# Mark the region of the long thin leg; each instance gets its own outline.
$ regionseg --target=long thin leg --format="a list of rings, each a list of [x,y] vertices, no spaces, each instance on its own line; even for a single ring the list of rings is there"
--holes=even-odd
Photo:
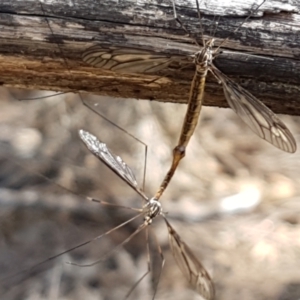
[[[93,266],[103,261],[113,253],[120,249],[123,246],[131,240],[131,239],[145,228],[145,226],[149,226],[144,223],[143,223],[127,238],[122,242],[119,244],[109,252],[105,254],[102,258],[90,264],[79,264],[71,262],[67,262],[68,264],[77,266],[82,267],[88,267]],[[109,234],[117,229],[118,229],[132,221],[138,217],[139,217],[143,214],[140,214],[129,220],[114,228],[100,236],[90,241],[93,241],[102,237]]]
[[[147,270],[138,280],[130,289],[126,295],[124,299],[128,299],[131,294],[138,285],[151,271],[151,261],[150,250],[149,235],[148,228],[147,226],[145,230],[146,240],[147,258]]]
[[[159,273],[156,283],[155,282],[154,293],[152,299],[153,300],[154,300],[156,295],[157,291],[161,276],[163,268],[164,268],[165,263],[165,259],[161,248],[159,243],[157,239],[157,237],[155,234],[153,235],[157,246],[157,249],[161,259],[161,264]]]
[[[185,155],[186,148],[194,132],[197,125],[202,105],[203,97],[207,72],[206,68],[202,70],[197,68],[191,85],[189,101],[185,117],[177,146],[173,149],[173,160],[171,166],[162,183],[160,187],[156,193],[154,199],[158,200],[161,196],[171,180],[177,168],[180,161]]]
[[[20,275],[28,273],[32,271],[38,267],[63,255],[81,247],[89,244],[95,241],[100,239],[105,236],[106,236],[136,219],[142,215],[144,214],[142,213],[141,213],[111,229],[104,233],[94,238],[68,249],[58,254],[54,255],[30,268],[21,271],[17,273],[2,279],[0,281],[1,282],[14,278]],[[144,228],[141,228],[143,224],[135,231],[136,232],[129,237],[131,237],[136,234]],[[123,245],[129,239],[127,239],[121,244]]]

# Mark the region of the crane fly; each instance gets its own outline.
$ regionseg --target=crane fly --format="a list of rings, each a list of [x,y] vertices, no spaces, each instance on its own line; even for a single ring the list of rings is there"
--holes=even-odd
[[[81,139],[91,153],[104,163],[108,167],[124,181],[143,198],[146,202],[142,209],[142,212],[144,216],[144,222],[138,229],[138,231],[142,230],[152,223],[153,219],[160,216],[164,219],[168,230],[169,242],[172,253],[180,269],[189,282],[193,289],[205,299],[214,299],[214,287],[211,279],[208,273],[185,242],[183,242],[178,234],[167,220],[160,203],[155,197],[149,199],[142,190],[138,188],[138,185],[133,172],[129,166],[118,156],[114,155],[107,146],[90,133],[80,129],[79,134]]]
[[[177,168],[180,161],[185,155],[186,148],[195,130],[199,117],[203,101],[205,84],[207,73],[211,72],[221,86],[222,85],[225,97],[229,105],[233,110],[250,128],[254,133],[274,146],[286,152],[294,153],[297,147],[295,139],[287,127],[272,111],[253,95],[225,75],[214,65],[213,61],[220,50],[221,46],[227,39],[222,42],[220,46],[214,49],[214,38],[206,40],[202,39],[202,47],[199,51],[192,55],[195,66],[195,73],[191,84],[187,109],[177,145],[173,151],[173,158],[171,166],[154,198],[159,199],[171,180]],[[144,50],[130,49],[125,48],[121,49],[111,48],[100,45],[95,45],[85,51],[82,56],[84,62],[96,67],[117,72],[150,73],[154,70],[156,71],[166,67],[171,63],[173,59],[177,60],[179,58],[170,56],[163,58],[161,54],[150,53]],[[175,4],[175,0],[173,2],[174,18],[187,33],[187,31],[183,24],[177,16]],[[196,0],[196,4],[200,22],[200,11],[198,0]],[[257,9],[267,0],[265,0],[257,7]]]
[[[85,131],[80,131],[80,137],[91,152],[95,155],[132,188],[145,200],[146,204],[140,212],[144,215],[144,223],[138,228],[138,232],[148,227],[154,218],[161,216],[165,221],[169,234],[170,248],[179,267],[194,289],[205,299],[212,299],[214,294],[213,284],[207,272],[186,244],[182,240],[167,220],[158,201],[171,179],[180,161],[185,156],[185,150],[197,124],[202,104],[206,76],[209,70],[223,86],[224,93],[229,105],[248,125],[258,135],[280,149],[291,153],[296,151],[296,143],[291,133],[275,114],[256,98],[222,73],[214,66],[213,61],[219,49],[213,51],[214,38],[203,43],[203,48],[193,55],[196,71],[191,85],[188,108],[178,143],[173,152],[173,161],[171,167],[158,191],[153,198],[149,199],[139,188],[132,171],[120,157],[113,154],[105,144],[99,141],[96,137]],[[116,48],[99,46],[94,46],[83,53],[83,60],[91,65],[116,72],[126,72],[151,74],[168,67],[170,63],[179,59],[176,55],[169,57],[143,50],[125,48],[121,50]]]

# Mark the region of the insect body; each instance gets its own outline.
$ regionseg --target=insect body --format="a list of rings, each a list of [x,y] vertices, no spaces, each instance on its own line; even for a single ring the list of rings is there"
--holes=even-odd
[[[182,127],[179,139],[177,146],[173,149],[173,160],[171,166],[154,198],[159,199],[171,180],[175,172],[180,161],[185,155],[185,150],[193,134],[198,122],[203,100],[205,84],[209,64],[212,60],[212,53],[211,48],[214,40],[209,40],[206,44],[201,51],[197,52],[194,59],[196,67],[195,73],[191,84],[189,100],[187,110],[184,121]]]
[[[219,51],[220,46],[214,50],[214,39],[209,39],[203,42],[203,48],[194,54],[195,73],[192,81],[190,90],[187,110],[177,145],[173,151],[173,158],[171,166],[155,196],[155,199],[159,199],[171,180],[177,168],[180,161],[185,155],[186,148],[198,122],[203,100],[206,76],[208,71],[212,73],[219,83],[222,85],[225,97],[229,105],[237,114],[251,129],[255,133],[260,137],[281,150],[291,153],[296,151],[296,142],[293,136],[287,127],[273,112],[254,96],[229,78],[216,68],[213,61]],[[174,60],[178,60],[181,58],[176,56],[163,57],[162,54],[151,53],[144,50],[131,49],[126,49],[118,50],[114,48],[108,49],[99,45],[90,48],[84,52],[82,57],[85,62],[94,66],[115,71],[139,73],[144,73],[146,74],[166,68]],[[174,3],[173,2],[174,14],[174,18],[179,22],[183,29],[187,31],[177,16]],[[198,1],[196,0],[197,7],[200,15]],[[264,0],[259,7],[266,1]]]

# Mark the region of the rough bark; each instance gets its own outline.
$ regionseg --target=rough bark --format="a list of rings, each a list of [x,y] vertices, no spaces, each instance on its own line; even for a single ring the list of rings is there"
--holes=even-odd
[[[160,53],[181,55],[185,57],[197,51],[198,47],[173,18],[171,1],[100,0],[68,1],[63,0],[49,1],[44,0],[42,6],[38,0],[2,0],[0,4],[0,82],[6,86],[63,91],[82,91],[125,98],[132,98],[181,103],[186,103],[188,99],[189,89],[194,70],[192,62],[187,68],[168,70],[164,73],[150,75],[114,73],[87,66],[81,59],[82,51],[95,44],[109,44],[115,47],[132,47]],[[214,32],[217,46],[224,38],[230,37],[223,47],[232,52],[225,51],[215,59],[216,66],[264,102],[276,112],[296,115],[300,114],[299,88],[300,84],[300,16],[299,12],[300,6],[298,0],[282,1],[268,0],[253,17],[243,24],[241,28],[234,32],[244,20],[253,6],[253,0],[243,0],[241,6],[231,0],[230,6],[222,1],[215,0],[201,6],[202,22],[205,33]],[[199,23],[194,0],[176,0],[178,14],[189,31],[200,40]],[[222,89],[212,76],[209,76],[206,89],[205,105],[227,107]],[[250,52],[256,56],[244,55]]]

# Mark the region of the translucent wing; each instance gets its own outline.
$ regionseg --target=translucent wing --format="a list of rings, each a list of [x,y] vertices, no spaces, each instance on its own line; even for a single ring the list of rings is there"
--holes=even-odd
[[[154,53],[143,50],[135,49],[131,48],[127,48],[119,49],[111,47],[103,47],[99,45],[94,46],[85,51],[82,56],[83,61],[95,67],[118,72],[135,73],[154,73],[168,67],[168,65],[175,61],[181,60],[183,57],[175,56],[168,56],[153,52]]]
[[[168,228],[169,234],[169,242],[172,253],[180,269],[184,275],[188,280],[194,290],[199,294],[206,300],[214,299],[214,287],[211,279],[208,273],[196,257],[192,252],[190,248],[184,243],[167,220],[165,219]]]
[[[148,200],[144,193],[138,189],[138,184],[136,180],[135,176],[133,172],[127,164],[118,156],[114,155],[106,145],[100,141],[93,135],[88,132],[83,130],[79,130],[79,135],[81,139],[89,150],[99,159],[105,164],[123,180],[128,184],[136,191],[145,199]]]
[[[229,105],[241,118],[256,134],[276,147],[287,152],[294,153],[297,148],[294,137],[286,126],[271,110],[255,97],[239,85],[235,83],[216,68],[212,66],[211,70],[222,84],[225,96]]]

